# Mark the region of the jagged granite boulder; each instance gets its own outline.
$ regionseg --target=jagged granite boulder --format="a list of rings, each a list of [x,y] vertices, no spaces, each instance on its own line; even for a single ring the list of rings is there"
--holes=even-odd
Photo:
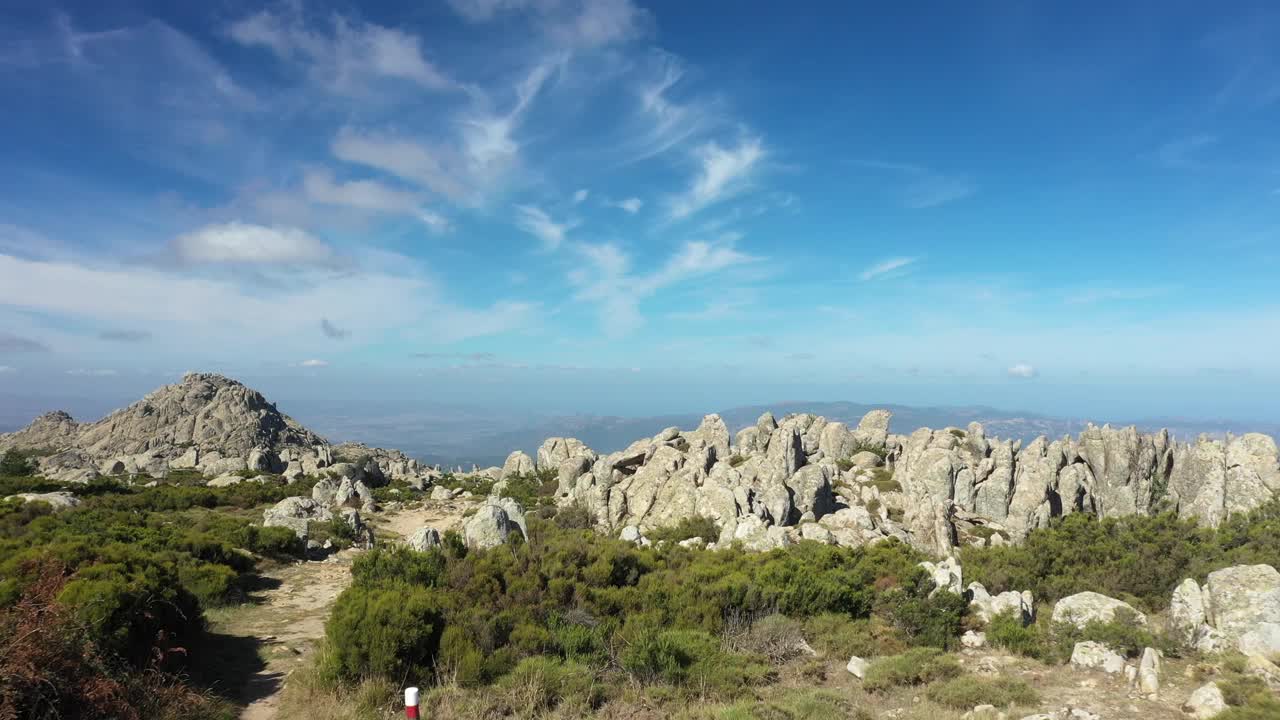
[[[406,545],[412,549],[419,551],[426,551],[431,549],[440,547],[442,544],[442,538],[441,534],[437,529],[429,527],[423,527],[416,531],[407,538]]]
[[[465,522],[463,532],[464,543],[471,549],[487,549],[499,546],[505,543],[509,535],[514,532],[524,534],[520,524],[513,520],[504,507],[498,504],[488,503],[481,506],[474,515]]]
[[[26,450],[60,450],[73,446],[83,426],[75,421],[67,412],[55,411],[41,415],[25,428],[16,432],[0,435],[0,453],[11,449]]]
[[[333,517],[329,509],[310,498],[290,497],[282,500],[274,506],[264,510],[263,527],[287,527],[306,543],[309,534],[308,525],[310,521],[329,522]]]
[[[5,497],[4,500],[20,499],[26,502],[40,502],[48,504],[54,512],[76,508],[81,504],[81,500],[72,493],[65,491],[56,491],[43,493],[22,493]]]
[[[1065,622],[1083,629],[1088,623],[1096,621],[1106,623],[1116,620],[1118,615],[1130,617],[1137,625],[1144,627],[1148,624],[1145,615],[1123,601],[1090,591],[1086,591],[1063,598],[1055,604],[1052,614],[1052,619],[1054,623]]]

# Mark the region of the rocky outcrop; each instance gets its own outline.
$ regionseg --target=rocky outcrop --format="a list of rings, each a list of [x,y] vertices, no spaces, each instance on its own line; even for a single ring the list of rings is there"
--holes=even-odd
[[[472,517],[464,524],[463,535],[465,546],[475,549],[487,549],[502,545],[513,532],[527,538],[523,513],[518,504],[509,498],[504,498],[502,503],[489,503],[482,505]]]
[[[1052,621],[1056,623],[1065,622],[1082,629],[1090,622],[1107,623],[1126,618],[1143,627],[1147,625],[1147,617],[1127,603],[1095,592],[1087,591],[1063,598],[1055,604],[1052,614]]]
[[[54,512],[76,508],[81,504],[81,500],[72,493],[64,491],[56,491],[44,493],[22,493],[5,497],[4,500],[20,499],[25,502],[38,502],[48,504]]]
[[[324,440],[279,411],[258,392],[221,375],[189,373],[179,383],[160,388],[139,401],[96,422],[81,425],[64,413],[45,414],[21,431],[0,437],[0,448],[59,450],[40,460],[40,471],[47,477],[71,479],[70,475],[164,475],[172,469],[196,469],[211,477],[247,470],[284,472],[295,458],[301,467],[309,456],[312,470],[327,464],[328,450]]]
[[[66,449],[75,445],[75,441],[81,431],[83,426],[75,421],[70,415],[62,411],[53,411],[40,416],[24,429],[8,434],[0,434],[0,453],[9,449],[53,451]]]
[[[263,527],[285,527],[291,530],[305,543],[309,536],[309,525],[310,521],[329,522],[333,516],[329,509],[310,498],[290,497],[282,500],[274,506],[264,511]]]
[[[1093,641],[1083,641],[1075,644],[1070,660],[1072,666],[1083,669],[1093,669],[1100,670],[1109,674],[1117,674],[1124,671],[1126,664],[1124,658],[1104,644]]]
[[[1226,568],[1210,573],[1204,586],[1198,586],[1193,579],[1184,580],[1175,590],[1170,604],[1169,629],[1172,634],[1186,645],[1204,652],[1238,651],[1246,655],[1270,656],[1280,652],[1280,571],[1269,565],[1243,565]]]
[[[996,616],[1006,613],[1010,613],[1025,625],[1031,624],[1035,620],[1034,597],[1030,591],[1007,591],[994,596],[990,595],[982,584],[975,582],[968,585],[967,589],[970,599],[970,608],[981,621],[988,623]]]
[[[1165,431],[1147,436],[1133,429],[1090,426],[1076,438],[1037,439],[1029,443],[987,437],[981,424],[937,430],[922,428],[907,436],[889,434],[890,413],[874,410],[854,427],[804,413],[779,419],[768,412],[732,437],[720,416],[708,415],[693,432],[672,428],[602,457],[575,439],[551,438],[538,451],[537,467],[557,470],[561,503],[581,503],[597,514],[600,525],[611,533],[631,524],[642,531],[700,514],[720,526],[722,543],[751,539],[753,545],[772,546],[778,541],[762,541],[769,528],[782,526],[789,541],[806,539],[852,546],[896,536],[924,550],[946,556],[959,544],[1016,542],[1056,517],[1077,512],[1109,518],[1175,509],[1182,515],[1214,526],[1230,513],[1256,508],[1280,491],[1280,456],[1273,441],[1259,434],[1179,445]],[[521,454],[512,454],[506,470],[527,464]]]
[[[423,527],[416,531],[407,538],[406,545],[412,549],[419,551],[426,551],[431,549],[440,547],[442,544],[442,537],[440,533],[437,529],[429,527]]]
[[[1182,710],[1198,720],[1208,720],[1226,711],[1228,706],[1221,690],[1215,682],[1209,682],[1195,690],[1183,705]]]

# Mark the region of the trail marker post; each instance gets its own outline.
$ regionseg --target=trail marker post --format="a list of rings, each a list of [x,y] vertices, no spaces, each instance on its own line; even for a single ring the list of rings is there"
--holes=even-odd
[[[420,718],[419,711],[419,688],[415,687],[410,687],[405,689],[405,715],[408,720],[417,720]]]

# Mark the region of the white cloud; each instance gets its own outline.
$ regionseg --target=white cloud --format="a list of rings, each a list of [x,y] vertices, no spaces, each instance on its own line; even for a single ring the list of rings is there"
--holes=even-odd
[[[693,322],[701,322],[727,319],[736,315],[747,305],[743,302],[716,301],[708,304],[700,310],[675,311],[667,314],[668,319]]]
[[[528,205],[520,205],[515,208],[517,212],[516,224],[520,229],[533,235],[541,240],[545,249],[552,250],[557,249],[564,241],[567,233],[578,225],[572,221],[561,223],[554,222],[548,214],[539,208]]]
[[[74,376],[91,377],[109,377],[118,375],[118,371],[111,369],[89,369],[79,368],[66,371],[66,374]]]
[[[904,183],[897,189],[903,207],[914,209],[924,209],[939,206],[966,198],[977,192],[978,186],[966,176],[944,174],[927,167],[917,165],[873,160],[853,160],[852,164],[898,176]]]
[[[304,172],[303,189],[308,199],[318,203],[344,206],[369,211],[391,213],[415,213],[421,200],[415,193],[396,189],[376,180],[366,179],[336,182],[330,172],[313,168]]]
[[[344,127],[337,134],[331,146],[332,153],[340,160],[380,170],[408,181],[464,205],[477,206],[498,189],[519,164],[521,145],[516,136],[534,102],[555,70],[565,62],[565,56],[559,55],[535,65],[514,87],[512,105],[504,112],[495,110],[486,93],[475,92],[473,105],[453,119],[458,136],[433,143],[405,136]]]
[[[924,209],[942,205],[969,197],[977,191],[977,187],[969,178],[929,174],[912,181],[906,188],[903,203],[907,207],[913,209]]]
[[[238,222],[210,225],[179,236],[172,241],[171,248],[178,260],[190,264],[224,264],[229,263],[323,265],[333,264],[335,257],[334,252],[328,245],[301,229],[282,227],[269,227]]]
[[[327,367],[331,364],[327,361],[319,359],[308,359],[297,364],[301,367],[306,368],[323,368]]]
[[[860,280],[867,281],[883,276],[906,267],[916,262],[919,258],[909,257],[898,257],[888,259],[878,263],[864,270],[859,276]]]
[[[452,224],[450,220],[441,214],[429,209],[424,208],[419,210],[418,217],[431,231],[437,234],[441,234],[447,232],[452,229]]]
[[[549,39],[559,47],[591,48],[625,41],[639,34],[645,25],[648,14],[627,0],[449,0],[449,4],[457,13],[470,22],[481,23],[490,21],[501,15],[516,12],[532,12]]]
[[[589,195],[589,190],[584,188],[578,190],[573,194],[572,201],[574,205],[579,205],[587,199]]]
[[[698,241],[686,243],[658,269],[646,275],[635,275],[630,272],[631,260],[628,254],[614,243],[582,244],[576,248],[591,267],[574,269],[569,275],[569,282],[578,287],[575,299],[597,303],[602,326],[606,335],[615,337],[626,335],[644,323],[638,303],[663,289],[693,278],[709,275],[733,266],[753,262],[760,259],[738,251],[729,244],[714,244]]]
[[[11,366],[0,366],[0,374],[4,374],[16,372],[15,368]]]
[[[716,118],[712,108],[697,100],[678,101],[671,98],[672,91],[683,79],[685,71],[679,58],[669,53],[657,51],[651,54],[656,67],[651,70],[651,74],[639,83],[638,90],[640,105],[639,123],[628,135],[627,142],[634,160],[642,160],[665,152],[683,143],[714,124]]]
[[[394,136],[358,132],[350,128],[343,128],[338,133],[330,147],[334,155],[345,162],[362,165],[383,171],[455,200],[463,199],[469,191],[459,179],[457,163],[444,160],[448,153],[435,151],[413,140]]]
[[[620,209],[630,214],[637,214],[643,206],[643,201],[637,197],[630,197],[619,201],[605,201],[605,206]]]
[[[700,165],[699,172],[692,185],[685,193],[671,201],[670,212],[672,217],[678,219],[689,216],[742,190],[753,171],[766,154],[760,137],[745,138],[733,148],[724,148],[715,142],[705,143],[695,152]]]
[[[423,56],[419,38],[399,30],[371,23],[350,20],[340,15],[333,15],[330,33],[309,29],[301,16],[300,5],[295,5],[280,13],[264,10],[233,23],[227,31],[232,39],[245,46],[266,48],[282,59],[305,64],[316,82],[344,95],[364,93],[368,79],[380,77],[408,81],[431,90],[454,88],[454,83],[438,68]]]
[[[1024,363],[1019,363],[1008,368],[1007,373],[1010,377],[1016,378],[1027,379],[1036,377],[1038,373],[1037,369],[1031,365]]]
[[[323,274],[291,273],[293,281],[279,286],[261,285],[254,276],[245,276],[243,285],[228,278],[193,277],[153,267],[110,267],[101,262],[85,263],[28,261],[0,253],[0,308],[107,326],[144,327],[167,341],[152,354],[171,353],[187,357],[214,348],[252,344],[260,357],[291,362],[316,344],[316,323],[298,318],[325,318],[337,328],[360,327],[359,338],[377,341],[393,330],[406,337],[420,334],[442,344],[528,327],[536,321],[540,309],[537,304],[500,299],[483,306],[460,306],[428,277],[414,272],[415,264],[406,257],[388,256],[380,260],[388,269]],[[51,286],[61,289],[56,293],[46,292]]]

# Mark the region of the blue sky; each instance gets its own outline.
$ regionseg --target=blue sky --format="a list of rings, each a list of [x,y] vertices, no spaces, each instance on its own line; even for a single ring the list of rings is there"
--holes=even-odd
[[[1275,420],[1280,393],[1280,135],[1280,17],[1269,3],[1110,3],[1088,11],[1055,3],[897,3],[890,9],[847,3],[782,10],[776,3],[635,3],[630,0],[453,0],[439,3],[352,5],[299,0],[275,4],[120,2],[48,4],[0,11],[0,391],[31,396],[102,396],[154,385],[190,368],[223,371],[298,397],[320,392],[356,406],[375,389],[417,404],[439,402],[631,414],[808,398],[1016,407],[1058,414],[1229,416]]]

